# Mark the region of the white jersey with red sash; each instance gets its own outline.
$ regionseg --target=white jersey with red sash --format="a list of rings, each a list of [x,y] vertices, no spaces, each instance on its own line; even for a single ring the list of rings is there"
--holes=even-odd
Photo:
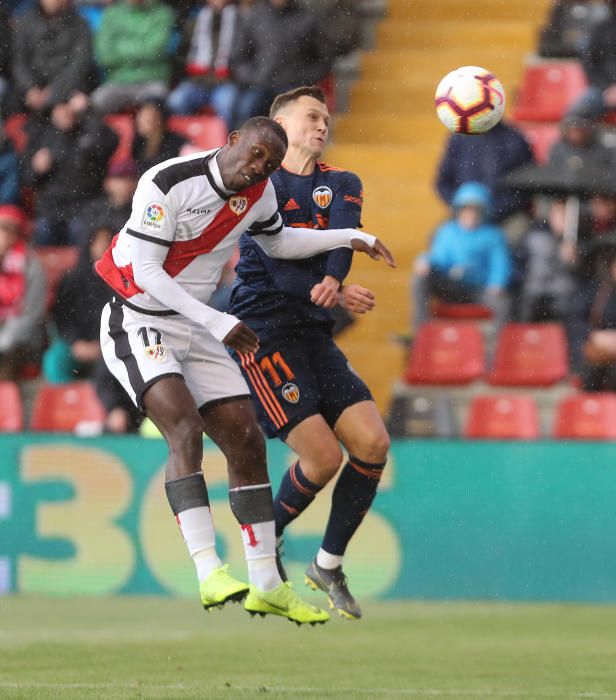
[[[273,184],[268,180],[251,186],[236,194],[225,189],[216,159],[217,150],[171,159],[148,170],[141,178],[134,196],[131,217],[96,266],[97,272],[113,290],[133,308],[160,316],[173,308],[173,301],[156,298],[139,287],[134,280],[131,242],[139,238],[168,248],[163,269],[193,297],[206,304],[217,285],[222,271],[242,233],[247,230],[254,234],[278,234],[283,228]]]

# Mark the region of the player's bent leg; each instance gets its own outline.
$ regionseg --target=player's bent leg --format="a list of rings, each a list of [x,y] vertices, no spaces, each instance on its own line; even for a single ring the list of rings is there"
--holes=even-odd
[[[201,468],[203,449],[202,445],[203,423],[193,398],[181,377],[174,376],[161,379],[147,389],[143,397],[143,403],[147,414],[165,437],[169,450],[169,460],[167,465],[165,489],[171,507],[196,567],[202,605],[207,610],[215,606],[221,606],[230,601],[241,601],[247,594],[248,586],[230,576],[227,567],[222,565],[216,551],[214,530],[207,489]]]
[[[346,408],[335,423],[334,431],[349,453],[349,460],[342,470],[333,492],[331,510],[322,545],[315,560],[307,567],[305,579],[307,584],[315,589],[320,589],[328,594],[330,606],[337,609],[340,615],[349,619],[361,618],[361,610],[348,588],[347,580],[342,568],[343,558],[348,544],[373,502],[389,448],[389,437],[375,404],[371,401],[361,401]]]
[[[317,414],[305,418],[290,431],[284,441],[295,451],[299,458],[284,474],[274,501],[277,544],[277,560],[279,572],[284,581],[288,579],[282,562],[283,533],[288,524],[298,517],[313,501],[316,495],[336,473],[342,461],[342,452],[334,433],[321,415]]]
[[[146,414],[158,428],[165,439],[169,450],[169,456],[166,468],[166,480],[176,479],[201,470],[203,451],[203,422],[193,398],[182,377],[174,376],[160,379],[146,390],[142,398]]]
[[[290,431],[285,441],[288,446],[292,448],[299,458],[287,471],[284,475],[274,501],[277,537],[281,536],[286,526],[303,512],[312,502],[317,494],[337,472],[342,460],[342,452],[334,433],[321,415],[313,415],[302,421]]]
[[[336,422],[334,429],[336,434],[349,453],[368,463],[381,463],[385,461],[390,447],[390,439],[383,421],[375,403],[371,401],[361,401],[345,409]]]
[[[201,408],[205,430],[225,454],[228,462],[230,491],[229,496],[231,508],[241,528],[250,581],[250,591],[244,606],[251,613],[280,615],[299,623],[323,622],[329,619],[327,613],[307,604],[299,598],[288,583],[283,583],[276,565],[274,514],[271,485],[267,474],[264,439],[258,427],[254,407],[249,397],[238,397],[229,401],[207,404]]]
[[[320,488],[326,485],[337,472],[342,461],[342,451],[335,434],[322,416],[318,414],[309,417],[302,421],[290,431],[285,441],[288,446],[297,454],[302,466],[302,470],[307,479]]]

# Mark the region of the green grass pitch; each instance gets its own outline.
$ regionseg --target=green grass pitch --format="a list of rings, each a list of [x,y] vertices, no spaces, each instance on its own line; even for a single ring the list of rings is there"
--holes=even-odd
[[[439,699],[616,698],[616,607],[589,606],[398,602],[365,604],[365,619],[353,623],[336,618],[323,627],[299,628],[280,618],[252,619],[237,605],[205,614],[196,602],[159,598],[53,599],[12,597],[0,598],[0,698],[197,698],[233,700],[275,700],[329,698],[357,700],[386,698]]]

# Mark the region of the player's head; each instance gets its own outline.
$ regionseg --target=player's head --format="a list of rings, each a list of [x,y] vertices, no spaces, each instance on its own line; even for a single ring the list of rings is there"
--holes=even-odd
[[[279,167],[285,155],[288,144],[287,136],[283,128],[276,122],[266,117],[253,117],[243,124],[239,130],[230,133],[227,145],[223,150],[222,157],[219,161],[224,184],[228,189],[239,191],[266,179]]]
[[[330,117],[323,91],[318,86],[303,86],[278,95],[274,100],[270,109],[270,117],[282,125],[287,134],[290,148],[296,148],[304,151],[314,158],[319,158],[327,142]]]

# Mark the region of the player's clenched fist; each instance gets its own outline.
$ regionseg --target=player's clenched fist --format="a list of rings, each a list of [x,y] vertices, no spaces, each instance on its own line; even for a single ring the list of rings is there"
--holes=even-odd
[[[391,268],[396,267],[395,261],[392,254],[384,244],[377,238],[372,246],[360,239],[353,238],[351,242],[353,250],[365,253],[373,259],[380,260],[382,257]]]
[[[372,310],[375,306],[375,296],[372,291],[357,284],[346,285],[341,289],[340,296],[340,305],[352,312],[362,314]]]
[[[321,282],[313,286],[311,293],[311,300],[315,305],[330,309],[334,308],[339,303],[339,296],[340,282],[332,276],[326,275]]]
[[[239,322],[224,338],[222,342],[240,353],[253,353],[257,351],[259,347],[259,338],[245,323]]]

